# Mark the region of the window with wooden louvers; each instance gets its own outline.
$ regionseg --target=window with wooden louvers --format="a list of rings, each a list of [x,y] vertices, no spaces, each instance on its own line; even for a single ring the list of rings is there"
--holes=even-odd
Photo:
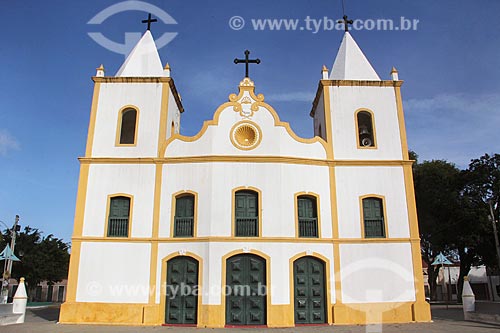
[[[251,191],[238,191],[235,195],[235,236],[244,237],[259,237],[258,204],[258,193]]]
[[[366,198],[362,200],[363,208],[363,218],[365,238],[382,238],[386,237],[386,233],[384,221],[383,207],[383,203],[382,199],[378,198]]]
[[[110,205],[108,223],[108,228],[107,237],[128,237],[129,225],[130,203],[130,198],[121,196],[119,197],[114,197],[110,199]]]
[[[318,228],[317,209],[316,200],[314,197],[306,196],[299,196],[297,199],[298,219],[299,237],[309,237],[313,238],[318,237]]]
[[[194,233],[194,195],[184,195],[176,198],[176,202],[174,222],[174,237],[193,237]]]

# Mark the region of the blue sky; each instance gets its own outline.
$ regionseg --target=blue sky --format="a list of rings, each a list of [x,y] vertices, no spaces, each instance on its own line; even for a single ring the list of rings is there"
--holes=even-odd
[[[71,237],[79,168],[78,157],[84,154],[93,84],[90,78],[102,62],[109,75],[114,75],[125,57],[105,49],[88,36],[88,32],[99,32],[117,43],[124,43],[124,32],[143,32],[145,13],[138,11],[123,12],[110,17],[100,25],[88,25],[88,21],[102,10],[120,1],[69,1],[65,0],[35,1],[0,1],[0,64],[0,219],[10,225],[18,213],[21,217],[21,224],[35,227],[69,241]],[[403,90],[409,145],[424,159],[446,159],[464,168],[470,160],[487,152],[498,152],[500,113],[500,56],[500,21],[498,17],[500,2],[493,0],[474,1],[346,0],[346,11],[351,18],[366,19],[389,18],[399,22],[400,17],[419,20],[417,31],[352,31],[353,36],[382,79],[388,79],[391,67],[395,66],[404,81]],[[341,18],[342,12],[341,0],[249,1],[201,1],[187,0],[157,1],[147,0],[172,16],[178,24],[153,24],[153,35],[158,38],[165,32],[178,32],[174,40],[159,51],[162,61],[169,62],[186,111],[182,118],[181,132],[189,136],[198,132],[204,120],[210,119],[217,106],[226,101],[229,94],[235,92],[243,74],[243,66],[231,63],[235,57],[242,57],[245,49],[251,50],[251,56],[259,57],[263,62],[249,72],[258,90],[300,136],[312,137],[312,121],[308,116],[323,64],[331,67],[342,37],[342,31],[254,31],[250,19],[304,19]],[[228,27],[229,18],[238,15],[246,20],[246,26],[237,31]]]

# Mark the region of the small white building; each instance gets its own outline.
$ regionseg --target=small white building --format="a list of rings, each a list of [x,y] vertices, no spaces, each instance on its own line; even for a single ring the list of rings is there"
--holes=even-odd
[[[105,76],[103,67],[97,68],[86,151],[81,163],[67,295],[59,320],[64,323],[107,323],[141,325],[196,325],[200,327],[220,327],[236,325],[265,325],[269,327],[289,327],[299,324],[359,324],[385,322],[430,321],[430,309],[425,300],[411,164],[409,159],[399,79],[394,68],[390,80],[381,80],[348,32],[344,36],[330,74],[324,66],[310,115],[314,125],[314,138],[299,138],[268,103],[249,77],[245,77],[195,136],[188,137],[179,132],[183,107],[168,66],[162,67],[151,33],[147,30],[115,76]],[[231,84],[214,81],[222,89],[231,90]]]

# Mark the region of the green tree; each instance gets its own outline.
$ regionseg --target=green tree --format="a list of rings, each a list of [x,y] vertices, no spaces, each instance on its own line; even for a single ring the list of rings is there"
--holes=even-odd
[[[67,278],[69,262],[69,245],[51,234],[43,237],[42,232],[37,229],[26,226],[23,231],[18,233],[16,239],[15,254],[22,260],[19,262],[13,262],[12,277],[18,280],[23,276],[26,281],[28,290],[33,290],[41,281],[47,281],[49,285]],[[7,243],[10,244],[11,238],[9,231],[5,231],[2,240],[0,243],[2,249]]]
[[[454,165],[446,161],[440,160],[434,160],[414,164],[413,170],[417,210],[421,242],[422,260],[428,265],[428,279],[430,290],[431,299],[436,299],[436,283],[439,266],[433,266],[431,265],[437,255],[441,252],[447,254],[454,249],[451,245],[450,232],[453,228],[456,218],[457,213],[460,209],[459,205],[460,189],[460,170]]]
[[[480,215],[480,220],[484,225],[484,238],[481,243],[482,247],[481,254],[483,258],[483,262],[489,267],[498,271],[500,267],[498,267],[498,259],[496,253],[494,241],[493,228],[491,224],[489,205],[491,203],[496,221],[499,221],[500,205],[500,154],[494,154],[492,155],[486,154],[477,159],[473,159],[469,165],[468,169],[464,171],[464,195],[468,197],[471,205],[474,205]],[[499,232],[499,223],[495,221],[497,230]]]

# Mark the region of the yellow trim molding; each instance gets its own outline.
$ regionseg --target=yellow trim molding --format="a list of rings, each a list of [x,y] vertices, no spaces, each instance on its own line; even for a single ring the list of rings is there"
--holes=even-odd
[[[412,260],[413,266],[415,295],[416,301],[413,307],[414,320],[420,322],[427,322],[431,320],[430,304],[425,301],[424,280],[423,275],[421,253],[420,242],[411,242]],[[419,234],[417,212],[414,189],[413,175],[411,165],[403,166],[405,188],[407,204],[409,225],[410,233],[410,237],[414,239],[419,239]]]
[[[166,140],[167,132],[167,122],[168,116],[169,102],[170,86],[166,84],[163,84],[162,87],[161,108],[160,113],[160,118],[158,138],[157,147],[157,153],[158,151],[157,158],[162,157],[161,152],[162,143]]]
[[[400,160],[335,160],[313,159],[297,157],[277,156],[259,156],[253,155],[241,156],[219,155],[207,155],[205,156],[171,157],[167,158],[130,158],[100,157],[92,158],[80,157],[79,159],[82,164],[168,164],[191,163],[233,162],[236,163],[272,163],[295,164],[308,165],[331,166],[397,166],[412,165],[415,161],[408,160],[404,161]]]
[[[162,179],[163,171],[163,164],[156,164],[155,169],[155,178],[154,197],[153,210],[152,233],[152,239],[157,239],[159,235],[160,213],[161,203]],[[157,276],[156,273],[158,262],[158,242],[152,242],[151,245],[150,268],[150,288],[152,292],[149,295],[149,303],[154,305],[155,301],[155,297],[156,285],[156,280]]]
[[[309,197],[313,197],[315,200],[316,204],[317,220],[318,236],[314,238],[320,238],[322,237],[321,228],[321,220],[320,201],[320,197],[318,194],[311,192],[305,191],[301,191],[303,192],[298,192],[294,194],[294,205],[295,227],[295,237],[300,239],[305,238],[309,238],[307,237],[299,237],[299,228],[298,205],[298,200],[300,196]]]
[[[116,125],[115,146],[118,147],[133,147],[137,146],[137,142],[139,118],[140,112],[138,107],[133,105],[126,105],[121,108],[118,112],[117,127]],[[134,142],[131,144],[124,144],[120,143],[121,134],[122,128],[123,130],[122,121],[123,113],[129,110],[135,110],[136,112],[136,116],[134,138]]]
[[[89,173],[90,165],[82,165],[80,167],[80,171],[76,203],[75,212],[74,224],[73,237],[83,237],[83,227],[85,211],[87,192]],[[81,249],[81,241],[74,239],[76,240],[72,240],[72,244],[68,275],[68,287],[66,297],[66,301],[72,302],[76,300],[76,295],[78,279],[79,268]]]
[[[209,126],[218,126],[220,114],[227,108],[232,107],[234,111],[239,112],[242,108],[241,103],[237,101],[242,99],[245,92],[249,93],[251,97],[255,102],[251,105],[251,110],[254,112],[258,110],[260,106],[268,111],[273,117],[275,126],[284,127],[288,134],[296,141],[302,143],[310,144],[318,142],[321,143],[326,152],[328,148],[326,141],[319,137],[310,138],[308,139],[302,138],[295,134],[288,122],[282,122],[273,107],[264,102],[264,96],[261,94],[255,96],[253,85],[244,86],[239,85],[239,95],[233,94],[229,94],[229,101],[219,106],[215,112],[212,120],[204,121],[202,128],[195,136],[185,136],[178,134],[174,134],[162,144],[161,156],[165,156],[169,144],[176,140],[187,142],[194,142],[201,138],[207,130]]]
[[[194,191],[190,190],[182,190],[172,194],[171,204],[170,235],[168,235],[172,238],[179,238],[181,239],[197,237],[198,215],[198,193]],[[193,237],[174,237],[175,214],[176,204],[176,199],[187,195],[192,195],[194,198],[194,206],[193,229]]]
[[[409,156],[407,139],[405,122],[404,115],[402,100],[401,91],[401,86],[394,86],[396,102],[398,121],[399,125],[400,139],[401,140],[402,156],[403,160],[409,160]]]
[[[262,191],[256,187],[248,186],[242,186],[232,189],[231,196],[232,196],[231,201],[232,206],[231,209],[231,236],[236,238],[237,240],[246,239],[254,239],[262,237],[262,227],[263,223],[262,218],[262,209],[263,211],[262,203]],[[252,191],[257,193],[258,197],[258,237],[235,237],[235,224],[236,223],[235,216],[235,196],[237,191]]]
[[[104,233],[103,237],[124,240],[122,239],[127,239],[131,237],[132,230],[133,212],[134,200],[134,196],[126,193],[115,193],[113,194],[109,194],[107,197],[107,203],[105,219],[104,226]],[[130,199],[129,215],[128,228],[128,236],[124,237],[108,236],[108,227],[110,208],[111,199],[115,197],[126,197]]]
[[[314,252],[310,254],[306,252],[302,252],[297,254],[289,259],[289,273],[290,281],[289,279],[290,286],[289,290],[290,294],[290,304],[292,305],[291,324],[295,326],[295,321],[294,317],[295,313],[295,300],[294,293],[295,283],[294,268],[293,266],[295,261],[301,258],[306,257],[313,257],[322,261],[325,269],[324,274],[325,274],[324,279],[326,283],[325,288],[326,303],[325,308],[327,323],[332,324],[333,323],[331,295],[331,286],[330,275],[331,277],[330,269],[331,265],[330,260],[326,257],[318,253]]]
[[[385,239],[389,238],[388,221],[388,219],[386,209],[386,200],[385,196],[376,194],[368,194],[359,197],[360,222],[361,228],[361,238],[368,239]],[[384,231],[385,237],[371,238],[367,238],[365,234],[364,220],[363,199],[367,199],[365,198],[374,198],[381,199],[382,201],[383,210],[384,218]]]
[[[231,129],[229,134],[231,142],[237,149],[244,150],[250,150],[254,149],[259,146],[262,139],[262,132],[260,128],[256,123],[249,121],[241,121],[233,125]],[[251,136],[247,138],[248,134]],[[249,142],[245,142],[246,139]]]
[[[90,157],[92,154],[93,143],[94,139],[95,129],[97,110],[100,92],[100,83],[97,81],[94,85],[93,96],[92,100],[90,116],[88,130],[87,141],[85,155],[86,157]]]
[[[375,116],[373,111],[367,108],[361,108],[356,110],[354,114],[355,124],[355,128],[357,147],[359,149],[377,149],[377,142],[376,129]],[[358,114],[362,112],[365,112],[369,114],[371,118],[370,120],[373,139],[373,146],[361,146],[359,138],[360,134],[359,132],[358,115]]]
[[[97,77],[95,76],[91,79],[96,83],[168,83],[173,94],[173,96],[180,112],[180,113],[184,113],[184,109],[182,105],[180,96],[175,86],[173,78],[169,77]]]
[[[161,323],[165,323],[166,298],[167,273],[167,269],[168,261],[174,258],[185,256],[195,259],[198,263],[198,289],[197,306],[198,304],[197,313],[197,323],[198,327],[203,327],[203,323],[201,321],[201,313],[200,308],[202,303],[202,299],[203,273],[203,258],[191,252],[187,252],[181,253],[180,251],[172,253],[165,257],[161,260],[162,266],[161,272],[160,293],[160,303],[158,317]]]
[[[298,244],[305,243],[334,244],[355,244],[378,243],[405,243],[414,242],[419,243],[419,238],[379,238],[344,238],[340,239],[336,238],[307,238],[285,237],[248,237],[216,236],[211,236],[209,237],[181,238],[159,237],[161,238],[143,237],[132,237],[127,239],[127,242],[146,243],[154,242],[163,243],[187,243],[196,242],[200,243],[209,242],[247,242],[252,243],[256,242],[271,243],[289,243]],[[73,237],[71,241],[92,242],[123,242],[123,238],[86,236],[87,237]]]
[[[312,108],[309,115],[313,118],[315,113],[318,102],[324,87],[329,86],[338,86],[336,87],[345,86],[354,86],[377,87],[401,87],[404,81],[401,80],[397,81],[391,80],[373,81],[351,80],[327,80],[321,79],[318,84],[318,88],[314,99]]]

